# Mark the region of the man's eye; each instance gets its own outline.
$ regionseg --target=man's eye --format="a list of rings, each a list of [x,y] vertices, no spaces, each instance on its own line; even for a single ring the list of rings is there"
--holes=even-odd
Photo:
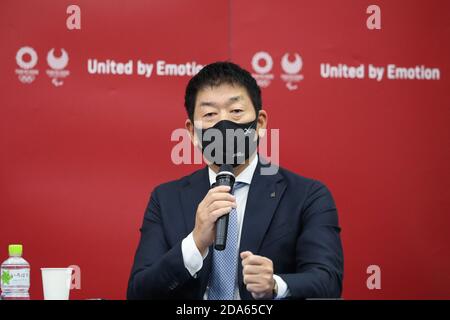
[[[216,114],[212,112],[209,113],[207,113],[203,116],[207,118],[214,116]]]
[[[243,110],[241,109],[233,109],[232,112],[233,113],[237,114],[243,112]]]

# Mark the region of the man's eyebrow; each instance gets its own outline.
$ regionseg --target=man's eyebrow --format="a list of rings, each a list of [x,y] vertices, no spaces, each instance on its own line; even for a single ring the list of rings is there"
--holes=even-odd
[[[232,105],[236,102],[238,102],[244,99],[245,98],[241,95],[237,96],[234,96],[229,98],[227,103],[226,104],[227,108],[228,107]]]
[[[231,104],[235,102],[239,101],[243,99],[243,96],[241,95],[237,96],[234,96],[229,98],[228,100],[228,104]]]
[[[206,101],[202,101],[202,103],[201,101],[199,105],[200,107],[205,106],[214,106],[218,105],[214,102]]]
[[[237,96],[234,96],[229,98],[227,103],[225,104],[228,106],[243,99],[243,96],[241,95]],[[216,102],[208,101],[201,101],[199,105],[200,107],[209,106],[217,106],[217,104]]]
[[[243,97],[244,96],[240,95],[238,96],[230,97],[229,100],[230,101],[234,102],[237,101],[241,100]]]

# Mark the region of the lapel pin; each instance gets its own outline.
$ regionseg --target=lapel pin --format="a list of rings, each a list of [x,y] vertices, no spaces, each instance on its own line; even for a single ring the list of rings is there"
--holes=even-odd
[[[276,193],[274,192],[273,191],[270,195],[271,198],[275,198]]]

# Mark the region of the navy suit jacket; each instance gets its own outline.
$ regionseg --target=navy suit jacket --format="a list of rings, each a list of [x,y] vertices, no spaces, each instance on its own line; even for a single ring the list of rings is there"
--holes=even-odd
[[[342,290],[343,268],[343,256],[337,212],[333,198],[328,189],[320,182],[297,175],[280,167],[276,175],[261,175],[261,163],[258,162],[249,190],[243,223],[239,252],[248,250],[256,254],[267,257],[273,261],[274,273],[280,276],[287,284],[293,299],[310,298],[338,298]],[[181,242],[194,228],[197,207],[210,189],[208,171],[206,167],[186,177],[160,185],[154,189],[144,215],[140,239],[129,280],[127,295],[128,299],[202,299],[206,289],[211,268],[212,246],[202,268],[193,278],[184,266],[181,247]],[[238,284],[241,299],[253,299],[243,283],[241,260],[239,256],[238,271]]]

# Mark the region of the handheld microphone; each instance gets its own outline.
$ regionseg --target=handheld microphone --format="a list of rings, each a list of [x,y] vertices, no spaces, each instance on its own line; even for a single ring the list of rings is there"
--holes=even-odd
[[[214,245],[215,249],[220,251],[225,249],[228,229],[229,219],[229,214],[225,214],[219,218],[216,222],[216,233]],[[219,172],[216,177],[216,182],[213,186],[230,186],[230,193],[231,193],[234,185],[235,179],[233,172],[233,168],[231,165],[223,164],[220,168]]]

